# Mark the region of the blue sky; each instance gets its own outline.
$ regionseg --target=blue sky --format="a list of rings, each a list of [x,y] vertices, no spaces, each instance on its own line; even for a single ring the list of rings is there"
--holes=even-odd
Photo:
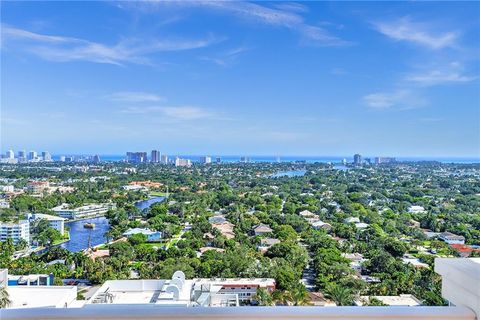
[[[85,153],[122,154],[128,150],[150,150],[154,148],[170,154],[330,155],[349,155],[357,152],[370,155],[415,156],[480,156],[480,2],[314,2],[153,2],[2,2],[1,31],[1,148],[48,150],[53,153]]]

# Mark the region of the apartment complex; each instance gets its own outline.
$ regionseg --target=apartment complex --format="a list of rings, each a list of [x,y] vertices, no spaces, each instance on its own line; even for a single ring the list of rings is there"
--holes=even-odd
[[[58,216],[49,215],[45,214],[33,213],[35,214],[29,214],[28,217],[29,221],[34,221],[43,219],[48,221],[51,228],[56,229],[56,230],[60,232],[61,235],[64,235],[64,224],[65,218]]]
[[[115,203],[105,203],[103,204],[90,204],[75,208],[71,208],[68,204],[63,204],[52,209],[52,211],[56,213],[59,216],[66,219],[79,219],[92,217],[101,215],[105,214],[108,210],[115,209],[116,207]]]
[[[127,152],[126,157],[127,155],[127,162],[132,163],[146,163],[147,161],[147,153],[145,152]]]
[[[160,151],[156,150],[152,150],[151,152],[151,156],[150,161],[153,163],[159,163],[160,161],[161,156]]]
[[[18,222],[0,222],[0,241],[5,241],[10,237],[15,245],[22,239],[29,243],[30,243],[30,225],[28,220],[22,220]]]
[[[200,157],[200,163],[205,164],[209,164],[213,161],[212,160],[210,156],[204,156]]]
[[[176,156],[175,162],[175,166],[178,167],[190,167],[192,164],[190,159],[184,159],[177,157]]]

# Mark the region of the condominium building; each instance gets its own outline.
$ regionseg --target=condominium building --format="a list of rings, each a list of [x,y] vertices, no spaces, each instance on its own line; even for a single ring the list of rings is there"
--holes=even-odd
[[[160,163],[163,164],[168,164],[169,160],[168,155],[161,155],[160,159]]]
[[[117,207],[114,203],[105,203],[103,204],[90,204],[86,205],[76,208],[72,208],[67,204],[63,204],[52,209],[53,213],[54,212],[59,216],[66,219],[79,219],[97,216],[105,214],[108,211]]]
[[[45,214],[34,213],[28,215],[28,219],[31,221],[42,220],[47,220],[49,223],[50,227],[60,232],[61,235],[64,235],[64,222],[66,219],[62,217]]]
[[[178,167],[184,167],[182,166],[190,167],[191,165],[192,164],[190,159],[184,159],[177,157],[176,156],[175,162],[175,166]]]
[[[127,162],[132,163],[143,163],[147,162],[147,153],[145,152],[127,152],[126,157],[127,155]]]
[[[210,156],[204,156],[200,157],[200,163],[205,164],[209,164],[213,161],[212,160]]]
[[[42,193],[47,190],[48,190],[49,186],[49,182],[47,181],[29,181],[27,185],[27,191],[33,193],[37,194]]]
[[[14,151],[12,150],[8,150],[6,153],[5,157],[8,159],[14,159]]]
[[[28,155],[28,160],[33,161],[37,159],[37,152],[35,151],[30,151]]]
[[[362,163],[362,156],[359,154],[355,154],[354,157],[354,165],[361,165]]]
[[[271,279],[197,279],[187,280],[182,272],[176,271],[170,280],[117,280],[107,281],[87,300],[76,300],[76,286],[61,287],[51,286],[6,286],[11,303],[6,309],[1,311],[2,319],[58,319],[62,318],[79,319],[139,319],[206,318],[257,319],[261,318],[276,319],[439,319],[474,320],[480,316],[480,312],[478,284],[480,280],[480,258],[436,258],[434,271],[442,277],[442,297],[448,302],[448,306],[433,306],[418,305],[418,300],[412,295],[386,296],[373,296],[392,307],[349,306],[327,307],[298,307],[294,306],[272,307],[245,306],[240,308],[207,308],[221,306],[238,306],[242,300],[247,304],[254,299],[258,287],[272,292],[275,288],[275,281]],[[0,286],[6,282],[6,275],[0,269]],[[361,298],[370,300],[370,296]],[[34,307],[38,309],[27,310]]]
[[[22,239],[29,243],[30,243],[30,225],[28,220],[22,220],[18,222],[0,222],[0,241],[5,241],[10,237],[15,245]]]
[[[160,151],[156,150],[152,150],[151,153],[151,157],[150,161],[153,163],[158,163],[160,162],[160,158],[161,156]]]
[[[395,157],[376,157],[375,160],[375,164],[393,163],[397,162]]]
[[[52,159],[51,154],[47,151],[43,151],[42,154],[42,160],[45,161],[52,161]]]

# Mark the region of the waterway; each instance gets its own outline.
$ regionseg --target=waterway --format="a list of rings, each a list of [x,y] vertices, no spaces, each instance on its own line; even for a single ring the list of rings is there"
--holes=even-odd
[[[78,252],[88,248],[89,242],[91,246],[94,246],[102,244],[106,242],[105,233],[109,230],[110,226],[107,218],[103,217],[98,217],[69,222],[66,223],[70,230],[70,240],[60,245],[61,247],[73,252]],[[138,209],[143,210],[149,207],[155,203],[163,201],[166,197],[153,197],[149,199],[137,202],[135,205]],[[95,223],[95,228],[92,229],[84,228],[85,223]]]
[[[156,203],[161,202],[165,200],[165,197],[159,196],[157,197],[152,197],[146,200],[140,201],[138,201],[135,205],[136,207],[142,211],[143,210],[147,208]]]
[[[109,223],[107,218],[103,217],[98,217],[96,218],[90,218],[83,220],[68,222],[64,224],[70,228],[70,240],[62,244],[61,243],[61,247],[66,249],[72,252],[78,252],[84,249],[88,248],[90,238],[90,245],[94,246],[102,244],[106,242],[105,234],[109,229]],[[85,223],[95,223],[95,228],[92,229],[84,228]]]

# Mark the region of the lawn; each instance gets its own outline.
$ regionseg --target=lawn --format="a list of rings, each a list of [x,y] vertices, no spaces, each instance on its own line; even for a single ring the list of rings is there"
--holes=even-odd
[[[57,245],[61,244],[70,240],[70,236],[69,231],[65,231],[64,236],[62,239],[55,240],[52,245]]]
[[[151,196],[158,197],[156,196],[166,197],[167,195],[167,193],[165,192],[153,191],[148,194]]]

